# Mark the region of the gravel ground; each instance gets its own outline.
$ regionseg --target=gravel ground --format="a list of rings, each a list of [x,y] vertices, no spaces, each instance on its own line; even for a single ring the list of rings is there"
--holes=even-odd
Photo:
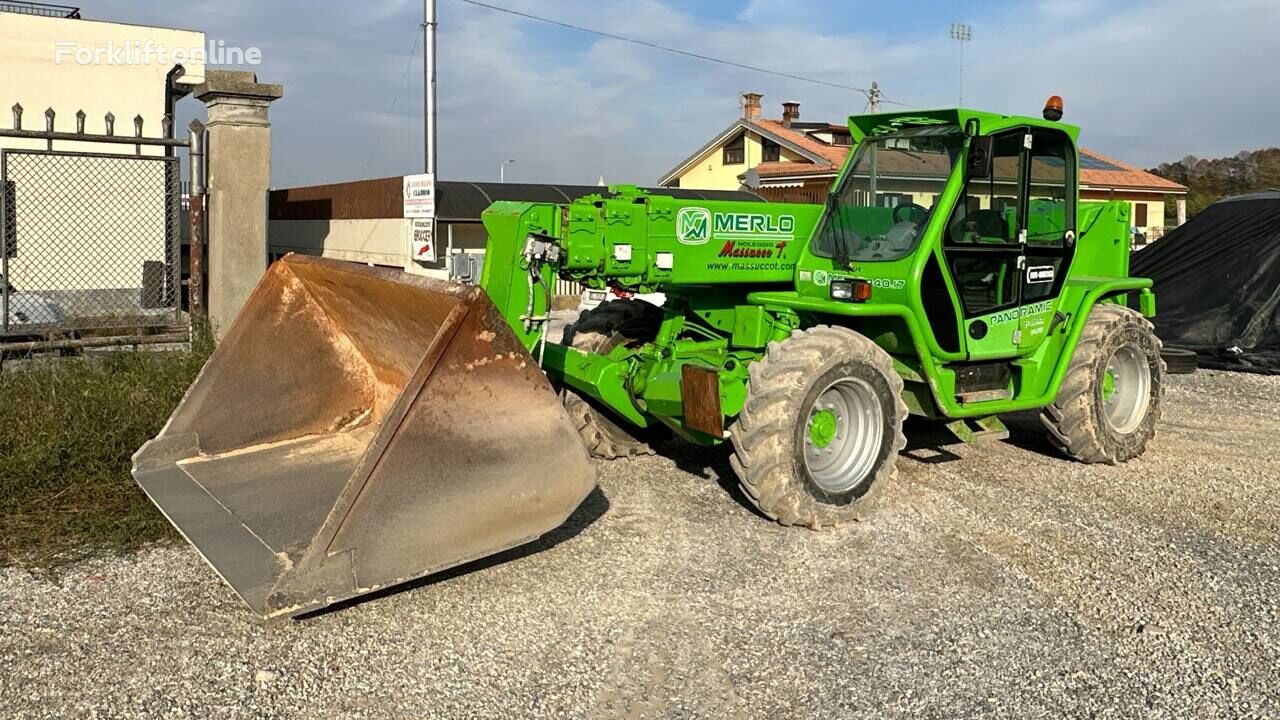
[[[1029,418],[1015,418],[1012,441],[979,447],[956,445],[928,423],[912,423],[899,477],[868,522],[824,533],[783,528],[762,520],[740,502],[721,454],[679,445],[664,448],[664,456],[601,465],[601,486],[566,527],[527,551],[304,621],[258,622],[187,547],[155,548],[132,557],[89,562],[54,580],[0,570],[0,717],[963,717],[1267,717],[1280,715],[1280,502],[1279,378],[1203,372],[1171,378],[1165,422],[1147,457],[1120,467],[1083,466],[1054,457]]]

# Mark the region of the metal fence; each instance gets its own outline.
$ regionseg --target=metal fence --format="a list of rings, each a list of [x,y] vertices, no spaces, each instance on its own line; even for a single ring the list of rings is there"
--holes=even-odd
[[[2,1],[0,5],[0,12],[66,19],[81,19],[81,14],[80,8],[71,6],[34,2],[14,1]]]
[[[14,150],[1,150],[0,173],[6,189],[3,213],[5,231],[0,239],[1,273],[8,282],[0,293],[4,334],[42,334],[52,329],[67,333],[106,328],[142,328],[180,323],[178,203],[179,165],[176,157]]]
[[[144,137],[142,117],[135,117],[133,136],[114,135],[114,115],[104,117],[105,134],[86,134],[84,112],[75,113],[76,132],[57,131],[54,110],[44,112],[44,130],[23,129],[21,105],[13,107],[13,129],[0,129],[0,138],[10,138],[11,147],[0,148],[0,326],[0,351],[33,344],[112,345],[127,341],[146,342],[171,337],[185,339],[181,300],[181,201],[180,162],[174,151],[187,143],[174,139],[168,117],[163,124],[164,138]],[[55,142],[74,141],[72,149],[55,148]],[[120,146],[122,153],[103,152]]]

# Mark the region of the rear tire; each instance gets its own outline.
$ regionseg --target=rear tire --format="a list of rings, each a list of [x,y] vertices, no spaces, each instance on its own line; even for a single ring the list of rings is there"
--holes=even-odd
[[[633,347],[654,340],[663,317],[662,309],[644,301],[620,299],[603,303],[580,314],[578,320],[565,328],[562,344],[590,353],[605,354],[622,345]],[[592,456],[605,459],[628,458],[654,452],[649,443],[655,433],[642,428],[626,429],[592,401],[566,386],[560,393],[563,404],[578,428],[579,433]]]
[[[1155,432],[1162,410],[1165,363],[1161,356],[1162,342],[1155,336],[1151,322],[1132,309],[1115,304],[1099,304],[1092,309],[1055,402],[1043,410],[1041,420],[1048,430],[1051,442],[1066,455],[1082,462],[1116,464],[1142,455]]]
[[[1180,348],[1164,347],[1160,356],[1165,361],[1167,374],[1192,374],[1198,370],[1198,355],[1194,351]]]
[[[906,444],[902,429],[908,410],[902,398],[903,383],[887,353],[867,338],[844,327],[819,326],[795,332],[784,341],[770,343],[763,358],[750,366],[745,408],[730,427],[734,451],[730,460],[746,495],[766,515],[784,525],[801,525],[816,529],[862,519],[885,482],[895,474],[897,455]]]

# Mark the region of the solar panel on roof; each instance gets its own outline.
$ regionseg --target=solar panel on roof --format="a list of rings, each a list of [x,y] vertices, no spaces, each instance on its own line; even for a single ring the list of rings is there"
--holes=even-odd
[[[1127,172],[1126,168],[1121,167],[1114,164],[1086,154],[1081,153],[1079,161],[1082,169],[1109,171],[1118,172]]]

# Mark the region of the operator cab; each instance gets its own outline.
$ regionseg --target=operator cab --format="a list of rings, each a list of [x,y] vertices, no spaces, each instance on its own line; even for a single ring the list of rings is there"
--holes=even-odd
[[[945,361],[967,361],[1014,357],[1032,352],[1049,331],[1053,300],[1059,297],[1075,250],[1077,167],[1073,128],[1052,121],[1062,116],[1059,99],[1055,118],[1035,119],[956,110],[852,117],[854,134],[863,138],[832,193],[800,269],[801,293],[826,294],[823,287],[804,288],[805,278],[865,280],[876,288],[865,302],[898,304],[924,313],[930,320],[923,330],[936,345],[935,354]]]

